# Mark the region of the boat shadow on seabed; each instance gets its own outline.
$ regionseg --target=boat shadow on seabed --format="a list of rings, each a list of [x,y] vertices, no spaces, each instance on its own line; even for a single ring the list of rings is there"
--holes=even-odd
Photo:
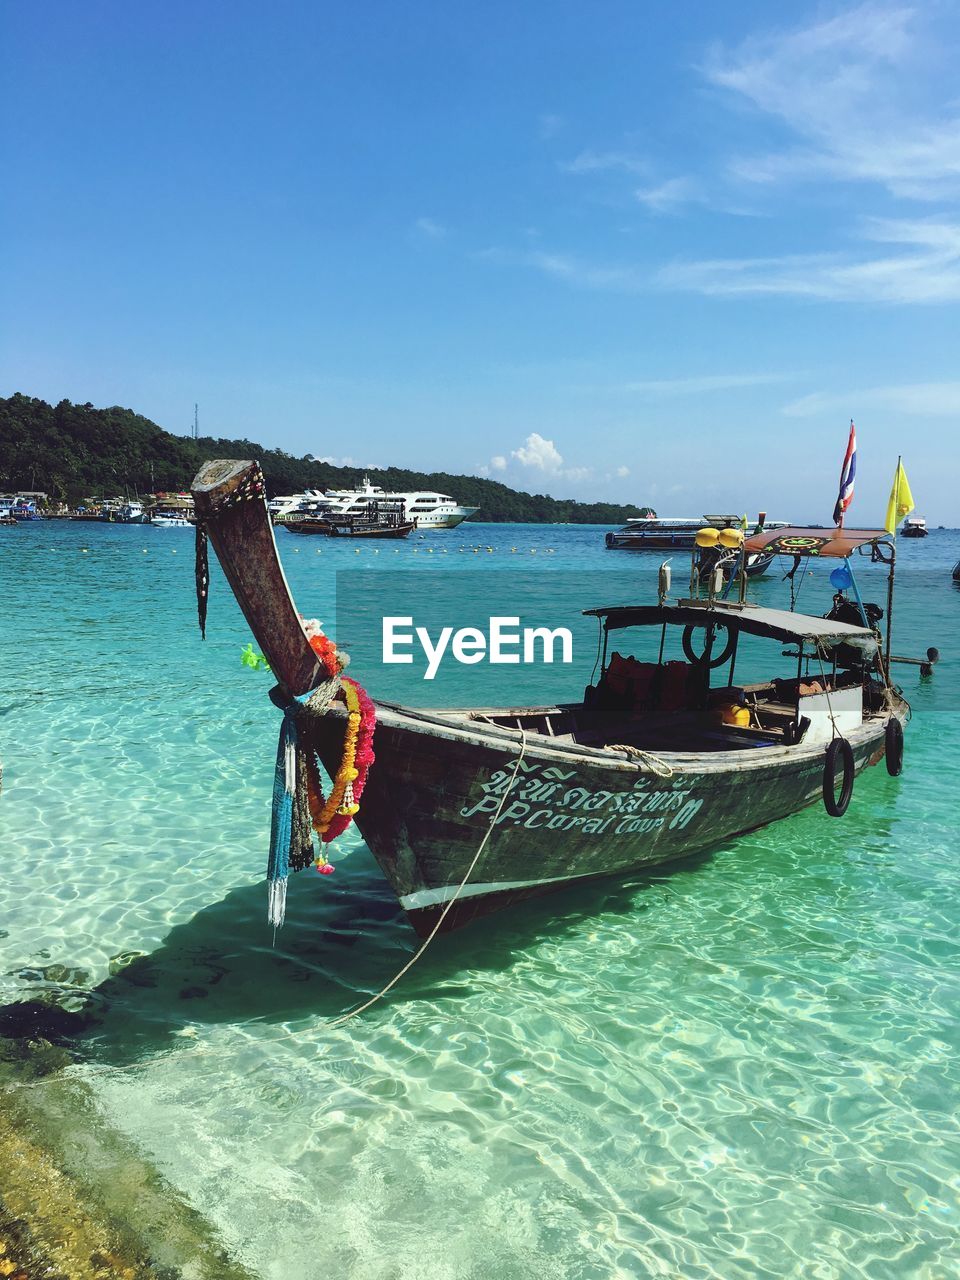
[[[172,929],[162,944],[151,954],[123,953],[112,960],[110,976],[90,990],[51,981],[31,983],[25,1000],[0,1007],[0,1037],[10,1043],[59,1045],[58,1066],[73,1055],[121,1067],[186,1044],[183,1029],[203,1025],[288,1022],[307,1018],[334,1019],[380,989],[406,963],[419,944],[369,854],[358,848],[342,871],[343,881],[311,895],[307,872],[293,879],[288,920],[276,936],[264,922],[264,884],[241,886]],[[461,975],[505,971],[530,948],[576,934],[585,920],[611,914],[624,917],[662,909],[676,893],[669,881],[707,868],[717,851],[700,853],[651,870],[571,886],[483,920],[479,926],[436,937],[422,959],[389,994],[384,1006],[428,999],[454,1000],[470,995],[474,986]],[[893,822],[866,805],[852,806],[844,827],[844,845],[853,853],[862,845],[875,847]],[[791,870],[811,853],[811,841],[801,838],[802,850],[792,851],[791,841],[777,840],[774,869],[767,840],[755,851],[760,866],[788,882]],[[898,779],[883,779],[884,787],[898,788]],[[810,821],[802,813],[790,824]]]
[[[25,1041],[48,1041],[85,1057],[121,1066],[186,1043],[183,1028],[203,1024],[281,1023],[306,1018],[333,1019],[384,986],[420,945],[369,854],[356,850],[339,886],[325,886],[322,895],[306,893],[308,872],[292,879],[286,924],[276,935],[264,921],[265,885],[240,886],[175,928],[151,954],[126,953],[113,958],[110,976],[90,990],[51,981],[29,982],[28,999],[0,1007],[0,1037]],[[389,995],[384,1006],[423,999],[457,999],[473,991],[461,974],[505,970],[529,947],[575,933],[585,920],[601,914],[636,915],[666,902],[671,871],[694,870],[710,861],[711,853],[702,853],[648,872],[572,886],[482,921],[481,926],[437,936],[422,959]]]

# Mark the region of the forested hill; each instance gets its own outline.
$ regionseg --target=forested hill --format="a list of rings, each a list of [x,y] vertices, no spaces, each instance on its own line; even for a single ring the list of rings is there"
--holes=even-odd
[[[173,436],[134,411],[118,407],[102,409],[63,401],[54,406],[38,399],[19,394],[0,400],[0,492],[22,490],[46,491],[52,499],[75,503],[87,496],[131,495],[187,489],[202,462],[214,457],[259,459],[271,496],[318,489],[355,487],[362,477],[363,468],[338,467],[267,448],[250,441]],[[639,508],[608,503],[585,503],[516,491],[497,481],[440,472],[426,473],[391,467],[377,470],[370,478],[386,490],[429,489],[451,494],[460,502],[482,508],[477,519],[500,522],[554,522],[616,524],[641,513]]]

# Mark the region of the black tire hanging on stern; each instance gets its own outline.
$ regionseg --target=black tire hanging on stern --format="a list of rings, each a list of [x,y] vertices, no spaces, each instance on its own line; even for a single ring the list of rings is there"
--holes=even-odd
[[[904,737],[902,723],[893,715],[887,722],[885,730],[885,763],[888,774],[893,777],[899,776],[902,772],[904,751]]]
[[[685,627],[682,633],[682,649],[685,656],[692,665],[700,665],[704,664],[704,654],[697,655],[693,650],[692,639],[694,632],[701,629],[690,624]],[[728,628],[724,627],[727,633],[727,640],[719,655],[711,658],[709,665],[711,669],[721,666],[728,661],[732,654],[735,643],[735,633]]]
[[[823,802],[828,815],[835,817],[842,817],[848,808],[853,790],[855,767],[853,751],[849,741],[841,737],[836,737],[829,743],[826,750],[823,777]],[[838,756],[841,760],[843,770],[840,794],[836,795],[835,784]]]

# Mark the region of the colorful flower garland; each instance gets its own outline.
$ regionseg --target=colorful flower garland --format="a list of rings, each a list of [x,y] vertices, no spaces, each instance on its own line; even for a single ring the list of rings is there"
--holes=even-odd
[[[305,751],[308,802],[312,826],[323,844],[330,843],[345,831],[359,810],[359,804],[374,757],[372,745],[376,721],[375,706],[358,682],[344,676],[341,685],[348,711],[341,762],[334,776],[330,796],[325,800],[317,757],[312,748]],[[323,632],[318,620],[301,618],[310,646],[317,655],[328,677],[332,679],[341,674],[349,660]],[[243,664],[252,668],[270,670],[269,664],[248,645],[241,655]],[[314,863],[321,874],[332,874],[334,867],[321,852]]]
[[[347,664],[345,656],[339,653],[334,642],[322,632],[319,621],[313,620],[301,619],[311,647],[320,659],[325,671],[330,678],[336,677]]]
[[[355,681],[344,676],[342,687],[348,710],[343,750],[340,764],[334,776],[331,794],[325,801],[316,760],[311,752],[308,764],[308,797],[312,824],[322,843],[329,843],[343,833],[359,809],[359,803],[374,756],[372,742],[376,719],[374,705],[365,692]],[[319,621],[303,619],[303,624],[311,646],[319,658],[328,676],[332,678],[341,673],[347,662],[346,655],[341,654],[332,640],[322,632]],[[332,874],[334,867],[321,852],[316,861],[317,870],[323,874]]]
[[[343,833],[359,809],[359,803],[374,757],[372,742],[376,719],[374,705],[365,692],[354,680],[344,677],[342,686],[348,710],[343,751],[329,797],[325,801],[316,756],[311,752],[308,757],[308,800],[312,824],[322,843],[329,843]],[[332,874],[334,867],[321,851],[314,863],[321,874]]]
[[[343,683],[348,709],[348,720],[341,771],[349,755],[350,759],[342,802],[330,819],[322,838],[327,843],[343,833],[358,810],[371,765],[375,759],[372,743],[376,721],[375,705],[358,683],[344,676]],[[341,776],[338,770],[337,782]]]

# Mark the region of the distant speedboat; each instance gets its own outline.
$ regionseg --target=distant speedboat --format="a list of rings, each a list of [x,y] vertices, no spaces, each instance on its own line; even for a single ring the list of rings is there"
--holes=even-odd
[[[182,516],[160,514],[162,515],[154,515],[149,522],[153,527],[160,528],[194,528],[193,523],[188,519]]]
[[[606,533],[605,542],[608,549],[620,549],[640,551],[664,551],[689,550],[693,548],[698,531],[704,527],[741,529],[743,522],[742,515],[705,515],[700,517],[662,518],[652,515],[647,517],[631,518],[621,529]],[[764,512],[758,522],[758,527],[769,530],[786,527],[786,521],[766,521]]]
[[[649,551],[670,552],[692,550],[696,544],[697,533],[705,528],[742,530],[743,517],[734,515],[707,515],[697,518],[660,518],[654,515],[630,519],[620,530],[607,532],[605,539],[606,548],[643,552]],[[747,555],[745,569],[748,577],[763,575],[775,558],[773,553]],[[761,513],[755,531],[783,528],[787,525],[781,521],[767,521],[765,513]]]
[[[928,536],[929,532],[924,518],[914,517],[906,520],[901,531],[901,536],[905,538],[922,538]]]

